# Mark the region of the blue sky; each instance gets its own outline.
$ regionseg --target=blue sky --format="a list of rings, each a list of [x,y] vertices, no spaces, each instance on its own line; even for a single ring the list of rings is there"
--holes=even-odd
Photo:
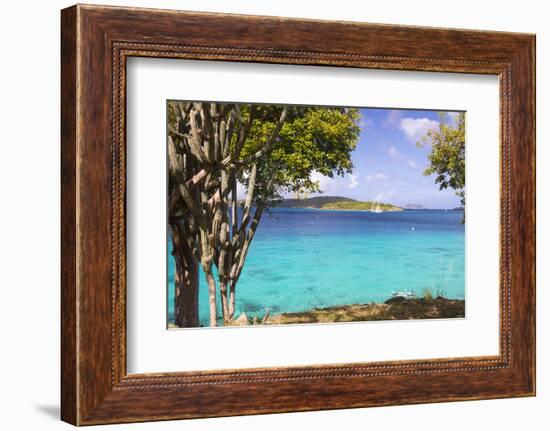
[[[361,200],[377,200],[398,205],[419,204],[427,208],[451,208],[460,206],[459,199],[452,190],[439,190],[439,186],[435,184],[433,176],[424,176],[423,171],[428,165],[429,146],[420,149],[415,143],[428,129],[437,127],[440,119],[437,111],[373,109],[360,109],[362,116],[360,124],[362,130],[358,144],[352,155],[354,166],[353,173],[342,177],[330,178],[314,173],[312,179],[317,180],[325,196],[343,196]],[[449,112],[446,118],[452,122],[455,113]]]

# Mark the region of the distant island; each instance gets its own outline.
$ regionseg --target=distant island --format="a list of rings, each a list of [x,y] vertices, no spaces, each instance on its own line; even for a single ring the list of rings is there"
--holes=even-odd
[[[320,196],[301,199],[286,199],[278,201],[271,201],[270,206],[281,208],[312,208],[326,210],[342,210],[365,211],[379,212],[394,211],[404,211],[401,207],[387,203],[368,201],[360,201],[349,198],[336,196]]]
[[[403,211],[402,208],[391,204],[368,201],[340,201],[338,202],[328,203],[322,206],[321,209],[326,210],[347,210],[362,211],[383,212],[392,211],[390,212],[399,211]]]

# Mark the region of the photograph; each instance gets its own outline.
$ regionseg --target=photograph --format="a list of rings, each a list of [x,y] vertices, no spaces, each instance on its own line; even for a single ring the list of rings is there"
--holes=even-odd
[[[420,319],[465,318],[465,111],[264,104],[168,100],[167,105],[167,329],[183,328],[332,323]]]

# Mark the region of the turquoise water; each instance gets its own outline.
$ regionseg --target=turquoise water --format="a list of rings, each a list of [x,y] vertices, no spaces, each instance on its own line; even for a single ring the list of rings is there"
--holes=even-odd
[[[389,298],[393,290],[413,290],[420,296],[425,288],[443,292],[447,298],[465,299],[465,243],[464,226],[461,222],[463,213],[458,211],[427,210],[375,213],[356,211],[329,211],[310,209],[279,209],[271,209],[271,215],[264,213],[246,261],[236,292],[237,317],[243,310],[250,316],[263,316],[268,308],[272,314],[303,311],[330,306],[384,301]],[[173,320],[174,261],[171,255],[171,240],[169,240],[168,291],[168,319]],[[203,274],[201,274],[199,302],[201,324],[208,325],[208,294]]]

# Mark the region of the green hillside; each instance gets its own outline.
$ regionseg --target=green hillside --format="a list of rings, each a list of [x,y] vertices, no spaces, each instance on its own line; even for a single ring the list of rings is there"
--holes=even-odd
[[[378,203],[370,201],[340,201],[324,204],[320,209],[333,210],[349,210],[366,211],[370,211],[374,209],[379,207],[380,211],[402,211],[403,209],[397,206],[391,204],[383,203]]]
[[[324,205],[339,202],[356,202],[352,199],[343,197],[333,196],[319,196],[315,197],[300,199],[286,199],[278,201],[272,201],[270,206],[274,207],[287,208],[322,208]]]
[[[381,211],[402,211],[403,209],[394,205],[386,203],[378,203],[370,201],[359,201],[349,198],[334,196],[319,196],[315,197],[302,199],[286,199],[279,201],[272,201],[270,205],[272,207],[287,208],[313,208],[327,210],[345,210],[370,211],[377,207],[378,204]]]

